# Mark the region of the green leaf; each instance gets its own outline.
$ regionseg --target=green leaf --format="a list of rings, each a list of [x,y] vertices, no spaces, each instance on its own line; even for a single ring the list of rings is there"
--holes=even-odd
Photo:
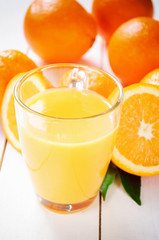
[[[113,163],[110,163],[106,174],[100,189],[100,191],[102,195],[104,202],[106,197],[107,191],[109,187],[115,180],[116,174],[117,176],[118,171],[116,167]]]
[[[141,177],[130,174],[118,168],[119,173],[122,184],[125,190],[132,199],[139,205],[141,205],[140,193],[141,191]]]

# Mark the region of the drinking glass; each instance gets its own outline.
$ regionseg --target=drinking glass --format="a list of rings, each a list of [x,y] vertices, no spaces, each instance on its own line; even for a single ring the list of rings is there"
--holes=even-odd
[[[62,212],[74,212],[85,208],[91,204],[97,195],[109,165],[111,158],[119,123],[123,93],[122,85],[111,75],[97,68],[74,64],[51,64],[53,65],[44,66],[31,71],[26,74],[17,82],[14,92],[16,116],[21,147],[23,157],[26,163],[37,197],[42,205],[53,211]],[[89,98],[90,95],[93,99],[93,108],[95,112],[99,107],[97,99],[105,103],[107,107],[104,111],[80,117],[72,115],[64,117],[66,109],[70,109],[70,114],[78,113],[78,107],[75,103],[82,100],[78,98],[78,94],[86,99],[81,103],[84,108],[88,108],[92,103]],[[58,112],[59,100],[65,104],[62,112],[60,116],[50,114],[41,111],[43,108],[47,107]],[[105,88],[101,89],[94,84],[104,80]],[[77,94],[75,100],[69,101],[74,91]],[[38,92],[33,90],[32,82],[39,88]],[[25,88],[30,89],[29,98],[26,97]],[[51,100],[48,100],[49,93],[53,94]],[[44,107],[46,99],[48,104]],[[43,85],[40,88],[39,84]]]

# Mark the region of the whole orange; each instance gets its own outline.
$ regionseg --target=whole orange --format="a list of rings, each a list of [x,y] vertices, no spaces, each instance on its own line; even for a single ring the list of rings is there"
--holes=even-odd
[[[108,42],[113,32],[123,23],[131,19],[132,18],[143,16],[150,17],[152,17],[153,13],[153,8],[152,1],[150,0],[94,0],[93,2],[92,11],[96,19],[97,23],[99,27],[99,30],[101,34],[106,40]]]
[[[43,59],[48,62],[54,63],[55,62],[71,62],[76,60],[82,56],[92,45],[95,40],[96,34],[96,24],[94,19],[79,3],[74,0],[54,0],[50,1],[40,0],[34,0],[29,7],[26,13],[24,21],[24,30],[25,36],[32,49]]]
[[[12,50],[7,50],[0,52],[0,108],[1,110],[2,97],[3,99],[4,92],[9,81],[18,73],[22,72],[26,72],[36,67],[36,64],[29,58],[26,55],[19,51],[11,49]]]
[[[128,85],[139,82],[147,73],[159,67],[159,21],[153,19],[151,18],[141,17],[139,18],[135,18],[121,25],[115,32],[112,36],[109,44],[108,51],[109,59],[111,67],[113,71],[121,80],[124,85]]]

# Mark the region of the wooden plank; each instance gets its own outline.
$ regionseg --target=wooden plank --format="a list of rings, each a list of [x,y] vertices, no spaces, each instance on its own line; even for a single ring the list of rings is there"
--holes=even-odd
[[[50,240],[54,239],[63,240],[77,239],[78,240],[85,239],[98,240],[98,196],[95,201],[88,209],[78,213],[74,214],[57,214],[47,210],[41,206],[38,202],[34,193],[34,190],[27,170],[24,162],[20,154],[13,149],[10,144],[7,144],[7,149],[5,153],[3,168],[0,177],[0,239],[20,239],[25,240],[32,239],[37,240],[35,239],[41,240],[45,239]]]
[[[154,177],[146,178],[142,178],[142,192],[141,196],[142,200],[142,206],[138,206],[134,201],[130,199],[123,189],[119,181],[119,180],[112,186],[108,193],[106,201],[102,203],[102,239],[115,239],[130,240],[134,239],[139,240],[143,239],[146,240],[152,239],[156,240],[159,239],[159,231],[158,227],[159,217],[159,210],[158,206],[159,198],[159,187],[158,189],[159,181],[159,175]]]
[[[49,227],[47,225],[41,232],[34,236],[34,239],[38,239],[41,235],[42,237],[46,235],[48,240],[53,238],[61,240],[66,239],[74,239],[78,240],[85,239],[101,239],[101,234],[99,222],[99,218],[101,214],[100,211],[100,206],[99,195],[94,203],[86,210],[82,212],[70,215],[63,215],[63,216],[52,213],[45,209],[37,207],[37,201],[34,205],[34,209],[40,209],[36,211],[40,214],[39,225],[43,220],[43,213],[49,225]],[[101,61],[102,39],[98,36],[94,45],[81,59],[77,61],[77,63],[90,65],[92,66],[101,67]],[[45,64],[33,51],[29,50],[28,55],[31,58],[36,62],[39,67]],[[37,229],[31,229],[31,234],[36,234]],[[31,200],[28,207],[32,204],[33,200]],[[62,231],[60,230],[62,227]],[[49,228],[51,226],[51,229]],[[35,198],[34,201],[35,203]]]
[[[112,240],[116,239],[129,240],[135,239],[136,240],[142,240],[140,239],[148,240],[152,239],[156,240],[159,239],[159,230],[158,226],[159,218],[159,209],[158,205],[159,199],[159,176],[155,176],[153,177],[146,177],[142,178],[141,198],[142,202],[142,206],[138,206],[125,192],[119,180],[119,179],[112,185],[108,191],[107,197],[105,202],[102,201],[102,208],[101,223],[102,221],[101,229],[102,227],[101,233],[102,239],[107,239]],[[107,49],[105,49],[103,59],[103,69],[113,74],[113,73],[109,65],[108,57],[107,53]],[[153,0],[155,12],[155,18],[159,19],[159,0]]]
[[[1,171],[1,167],[3,162],[4,152],[5,154],[6,142],[7,142],[3,131],[2,129],[1,120],[0,118],[0,169]]]
[[[75,239],[86,239],[97,240],[99,235],[99,197],[97,197],[93,204],[86,210],[75,214],[66,215],[53,213],[42,207],[37,200],[24,162],[21,155],[13,149],[11,145],[7,143],[2,169],[0,176],[0,239],[23,239],[21,240],[30,239],[45,239],[49,240],[56,239],[60,240]],[[24,14],[24,5],[27,6],[30,1],[28,0],[26,2],[15,0],[9,7],[8,14],[11,14],[11,10],[18,8],[10,19],[13,25],[13,29],[10,29],[10,24],[6,24],[6,28],[0,28],[0,33],[3,33],[3,29],[7,29],[7,33],[3,38],[3,44],[1,45],[1,49],[14,48],[21,50],[25,52],[27,44],[25,41],[22,31],[22,18]],[[101,56],[101,50],[100,46],[101,40],[99,37],[94,46],[83,58],[80,62],[85,63],[90,61],[90,65],[100,66]],[[0,20],[5,21],[9,17],[4,15],[6,14],[7,0],[4,4],[3,9],[4,13]],[[17,12],[21,12],[14,22],[12,18],[14,18]],[[31,58],[35,54],[30,52],[27,53]],[[34,59],[36,62],[41,61],[36,57]],[[18,30],[14,32],[14,31],[17,26]],[[21,25],[21,29],[19,28],[19,24]],[[87,4],[85,4],[89,8]]]

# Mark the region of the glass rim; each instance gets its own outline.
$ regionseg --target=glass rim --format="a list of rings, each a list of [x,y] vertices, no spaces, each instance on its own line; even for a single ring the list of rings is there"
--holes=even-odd
[[[113,76],[109,73],[103,70],[93,66],[89,66],[80,64],[68,63],[59,63],[55,64],[51,64],[40,67],[38,67],[24,74],[17,82],[14,88],[14,98],[19,105],[28,112],[40,117],[45,118],[57,120],[75,120],[90,119],[105,115],[106,115],[114,111],[121,103],[122,102],[124,93],[123,88],[120,82]],[[43,114],[28,107],[20,98],[18,92],[23,82],[29,77],[43,70],[46,70],[51,68],[75,68],[79,68],[85,70],[91,70],[96,72],[101,73],[106,76],[109,76],[116,84],[119,90],[119,97],[115,103],[110,108],[105,111],[98,114],[93,115],[85,117],[71,118],[67,118],[55,117]],[[83,89],[86,90],[88,89]]]

